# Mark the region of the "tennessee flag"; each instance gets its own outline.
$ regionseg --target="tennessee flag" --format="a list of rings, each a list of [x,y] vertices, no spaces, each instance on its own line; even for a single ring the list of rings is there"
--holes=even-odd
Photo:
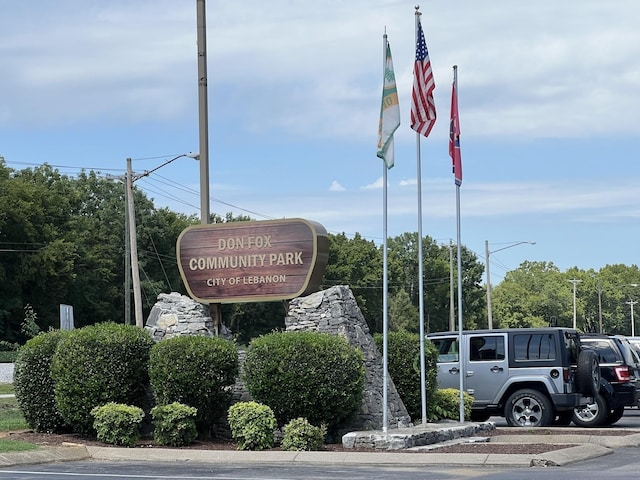
[[[449,154],[452,159],[453,171],[455,182],[456,185],[460,186],[462,182],[462,170],[460,144],[460,127],[458,111],[458,104],[455,78],[452,86],[451,109],[450,129],[449,150]]]
[[[378,132],[377,157],[383,159],[387,168],[392,168],[394,164],[394,145],[393,136],[400,124],[400,112],[396,85],[390,47],[388,42],[386,42],[386,53],[381,108]]]

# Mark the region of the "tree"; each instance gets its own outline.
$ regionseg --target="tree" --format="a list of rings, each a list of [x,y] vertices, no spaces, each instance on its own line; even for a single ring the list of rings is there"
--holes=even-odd
[[[351,239],[342,233],[337,235],[328,234],[330,244],[328,264],[321,288],[325,289],[337,285],[349,285],[370,329],[374,332],[382,332],[382,252],[374,242],[366,240],[358,233]]]
[[[495,326],[501,328],[542,327],[550,325],[571,326],[571,297],[568,293],[571,287],[557,267],[551,262],[526,262],[521,263],[518,269],[508,272],[502,282],[493,289],[492,304]]]
[[[411,303],[409,295],[404,289],[400,289],[390,300],[389,311],[389,330],[396,331],[402,331],[412,333],[419,333],[419,312],[417,307]]]

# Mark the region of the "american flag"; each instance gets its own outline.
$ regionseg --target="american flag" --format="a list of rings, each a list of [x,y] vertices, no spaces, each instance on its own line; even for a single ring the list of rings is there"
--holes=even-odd
[[[427,48],[420,20],[418,19],[416,50],[416,56],[414,66],[414,79],[412,95],[411,116],[411,128],[427,138],[436,120],[436,110],[433,96],[433,92],[435,85]]]

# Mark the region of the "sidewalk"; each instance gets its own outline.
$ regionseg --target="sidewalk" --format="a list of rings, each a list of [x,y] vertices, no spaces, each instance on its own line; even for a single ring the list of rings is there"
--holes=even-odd
[[[452,466],[532,467],[539,466],[562,466],[613,453],[615,448],[640,447],[640,432],[624,436],[591,435],[564,433],[539,435],[500,435],[499,443],[538,443],[578,445],[537,455],[515,454],[457,454],[433,452],[433,447],[416,447],[404,450],[369,452],[354,451],[336,452],[240,451],[227,451],[160,448],[127,448],[74,445],[0,455],[0,468],[20,464],[32,464],[56,461],[97,460],[105,461],[196,462],[227,464],[267,463],[272,464],[304,463],[309,464],[411,466],[433,465]],[[419,451],[427,448],[431,449],[429,453]],[[459,438],[453,441],[466,441]]]

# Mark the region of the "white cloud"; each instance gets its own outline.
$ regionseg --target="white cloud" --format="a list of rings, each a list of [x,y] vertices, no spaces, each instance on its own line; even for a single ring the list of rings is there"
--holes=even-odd
[[[340,182],[334,180],[330,186],[329,189],[329,191],[340,192],[344,191],[347,189],[339,183]]]

